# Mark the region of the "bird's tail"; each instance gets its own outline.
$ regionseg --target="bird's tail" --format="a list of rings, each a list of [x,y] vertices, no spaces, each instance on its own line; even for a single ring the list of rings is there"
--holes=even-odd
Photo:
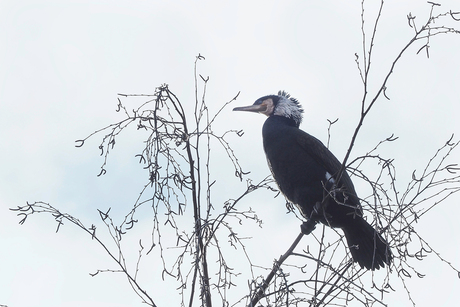
[[[373,270],[378,269],[386,264],[389,265],[392,259],[392,255],[388,244],[378,233],[375,229],[362,218],[358,217],[355,217],[352,224],[343,228],[344,233],[354,261],[359,263],[358,264],[362,267]]]

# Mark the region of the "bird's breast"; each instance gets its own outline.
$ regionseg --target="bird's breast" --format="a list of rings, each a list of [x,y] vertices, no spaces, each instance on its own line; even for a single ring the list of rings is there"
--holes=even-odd
[[[294,130],[298,128],[287,126],[288,127],[279,126],[274,129],[270,126],[266,127],[264,125],[263,138],[264,150],[272,173],[282,193],[291,201],[296,204],[305,204],[309,206],[322,199],[324,190],[322,184],[325,180],[326,170],[321,167],[299,144],[296,139],[298,135]]]

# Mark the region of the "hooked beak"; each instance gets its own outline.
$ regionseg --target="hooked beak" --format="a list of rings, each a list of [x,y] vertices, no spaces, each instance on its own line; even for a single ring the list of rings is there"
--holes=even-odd
[[[263,104],[256,104],[258,105],[253,105],[241,107],[237,107],[232,110],[234,111],[246,111],[253,112],[264,113],[267,109],[267,105]]]

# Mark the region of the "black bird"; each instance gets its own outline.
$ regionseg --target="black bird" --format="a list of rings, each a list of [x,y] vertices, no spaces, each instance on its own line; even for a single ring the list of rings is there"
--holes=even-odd
[[[341,163],[318,139],[299,129],[303,111],[298,101],[282,90],[276,95],[270,95],[259,98],[250,106],[233,108],[234,111],[246,111],[262,113],[268,117],[263,126],[262,132],[264,149],[270,169],[281,191],[292,203],[296,204],[299,209],[308,222],[303,224],[302,230],[306,235],[313,230],[317,221],[331,227],[342,229],[346,238],[354,261],[362,267],[373,270],[389,265],[392,259],[392,255],[388,244],[368,222],[363,217],[363,212],[352,182],[348,174],[344,171],[338,179]]]

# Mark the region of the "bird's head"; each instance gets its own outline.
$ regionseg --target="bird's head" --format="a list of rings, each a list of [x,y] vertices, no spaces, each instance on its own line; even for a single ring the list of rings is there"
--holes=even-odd
[[[284,91],[279,91],[277,95],[270,95],[264,96],[256,100],[254,104],[249,106],[243,107],[237,107],[232,110],[235,111],[247,111],[260,113],[264,114],[269,117],[273,115],[281,116],[286,117],[292,119],[297,127],[299,127],[302,120],[302,116],[303,110],[298,101],[294,98]]]

